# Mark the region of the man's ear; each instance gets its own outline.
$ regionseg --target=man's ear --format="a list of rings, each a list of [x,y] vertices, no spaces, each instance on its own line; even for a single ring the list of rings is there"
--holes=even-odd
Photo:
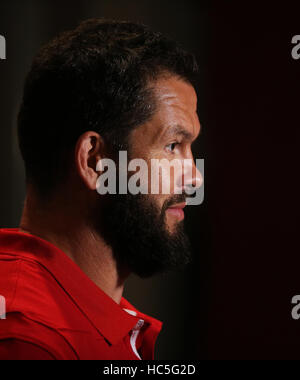
[[[102,137],[97,133],[93,131],[88,131],[81,135],[76,144],[75,151],[75,165],[79,175],[82,180],[87,187],[92,190],[96,190],[96,184],[99,174],[96,170],[97,163],[100,159],[104,158],[104,141]]]

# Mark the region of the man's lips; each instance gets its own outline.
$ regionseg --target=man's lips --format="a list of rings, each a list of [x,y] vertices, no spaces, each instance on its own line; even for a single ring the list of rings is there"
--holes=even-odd
[[[176,204],[171,206],[165,211],[169,212],[167,213],[175,217],[180,220],[183,220],[184,218],[184,213],[183,209],[186,205],[186,203],[184,202],[182,203]]]

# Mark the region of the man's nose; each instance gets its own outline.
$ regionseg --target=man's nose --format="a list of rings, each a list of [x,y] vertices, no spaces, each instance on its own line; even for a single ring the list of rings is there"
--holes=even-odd
[[[189,190],[193,189],[194,190],[202,186],[204,180],[202,174],[196,165],[194,159],[189,159],[184,161],[184,171],[183,186],[185,190]]]

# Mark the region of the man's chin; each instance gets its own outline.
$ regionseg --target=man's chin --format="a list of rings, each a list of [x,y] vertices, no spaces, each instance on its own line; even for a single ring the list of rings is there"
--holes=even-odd
[[[137,259],[132,267],[133,272],[140,277],[145,278],[150,277],[157,274],[170,272],[171,271],[184,269],[191,261],[192,256],[191,254],[190,243],[188,238],[184,231],[182,222],[179,222],[177,226],[173,228],[173,232],[165,231],[165,242],[160,247],[157,243],[155,255],[150,249],[144,252],[143,256]]]
[[[99,228],[99,232],[111,247],[114,255],[120,267],[128,268],[132,272],[139,276],[144,278],[185,266],[191,259],[189,240],[184,231],[183,220],[179,221],[173,218],[173,221],[167,221],[165,210],[161,211],[155,203],[142,196],[135,196],[128,195],[120,197],[118,196],[109,201],[109,206],[102,210],[102,223],[98,223]]]
[[[179,220],[179,221],[173,218],[166,218],[165,224],[167,233],[168,233],[172,236],[175,236],[178,232],[179,230],[184,231],[184,220]]]

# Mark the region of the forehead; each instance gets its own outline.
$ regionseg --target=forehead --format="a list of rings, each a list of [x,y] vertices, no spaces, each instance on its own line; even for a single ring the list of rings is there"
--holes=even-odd
[[[157,109],[152,119],[136,130],[136,138],[140,133],[143,137],[143,139],[150,143],[154,143],[162,138],[171,134],[179,130],[184,130],[191,139],[195,139],[198,135],[200,131],[200,124],[197,113],[197,96],[194,87],[190,84],[176,77],[158,79],[152,87],[154,92],[157,104]]]
[[[151,119],[132,131],[130,135],[131,144],[133,149],[138,152],[143,151],[160,144],[161,140],[167,140],[174,139],[177,130],[184,130],[190,141],[196,139],[200,131],[200,124],[197,113],[197,96],[195,90],[192,85],[174,76],[167,78],[161,78],[151,85],[154,92],[157,105],[157,110]]]
[[[158,101],[161,106],[166,105],[166,106],[171,105],[177,104],[188,110],[196,112],[197,104],[197,96],[195,90],[193,86],[182,79],[174,76],[169,77],[165,78],[164,77],[159,79],[154,83],[153,88]]]
[[[183,80],[176,77],[171,77],[167,79],[162,79],[157,82],[154,89],[156,96],[158,108],[156,116],[157,126],[157,133],[165,133],[168,128],[175,130],[174,126],[180,126],[184,129],[191,135],[195,137],[199,134],[200,128],[200,124],[197,113],[197,96],[193,86]]]

